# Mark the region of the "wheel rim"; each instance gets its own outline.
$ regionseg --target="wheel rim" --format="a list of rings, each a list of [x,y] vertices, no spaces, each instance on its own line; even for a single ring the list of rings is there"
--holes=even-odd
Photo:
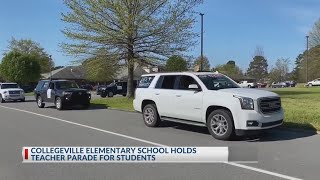
[[[113,96],[113,93],[111,92],[109,92],[109,96]]]
[[[61,100],[58,98],[56,101],[56,106],[58,109],[61,108]]]
[[[214,115],[211,119],[211,129],[213,132],[215,134],[219,136],[223,136],[227,132],[228,128],[228,123],[225,117],[219,114]]]
[[[38,106],[41,106],[42,105],[42,101],[40,97],[38,99]]]
[[[144,116],[145,122],[148,124],[152,124],[154,121],[155,117],[155,113],[153,109],[151,108],[147,108],[146,110],[145,108]]]

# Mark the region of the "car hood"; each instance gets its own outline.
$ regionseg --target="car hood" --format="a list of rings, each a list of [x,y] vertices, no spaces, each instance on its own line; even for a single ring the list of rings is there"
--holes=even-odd
[[[220,92],[227,93],[239,96],[248,97],[256,100],[257,99],[263,97],[269,97],[280,96],[277,94],[269,91],[256,89],[244,88],[231,88],[229,89],[223,89],[217,90]]]
[[[7,89],[1,89],[4,91],[24,91],[20,88],[9,88]]]

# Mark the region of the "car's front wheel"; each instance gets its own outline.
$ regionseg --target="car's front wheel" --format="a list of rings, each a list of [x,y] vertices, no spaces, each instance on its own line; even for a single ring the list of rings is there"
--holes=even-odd
[[[314,86],[310,83],[310,84],[307,85],[310,87]]]
[[[108,97],[113,97],[114,95],[115,94],[111,91],[109,92],[108,93]]]
[[[55,105],[57,110],[62,110],[63,109],[63,105],[62,101],[60,97],[57,97],[55,101]]]
[[[143,119],[146,126],[151,127],[155,127],[159,126],[161,121],[155,104],[150,104],[146,105],[143,109]]]
[[[217,109],[219,110],[215,110],[210,113],[207,120],[207,126],[210,133],[214,138],[221,140],[228,140],[232,138],[234,134],[234,127],[232,115],[229,111],[222,109]]]
[[[1,103],[5,103],[5,100],[3,99],[1,93],[0,96],[0,101]]]
[[[44,108],[45,104],[44,102],[43,104],[43,101],[41,97],[42,96],[37,96],[37,106],[40,108]]]

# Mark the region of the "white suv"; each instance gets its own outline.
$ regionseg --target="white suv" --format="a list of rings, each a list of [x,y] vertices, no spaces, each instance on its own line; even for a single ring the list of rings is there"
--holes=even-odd
[[[14,83],[0,83],[0,102],[3,103],[6,101],[16,101],[18,100],[24,102],[25,100],[25,96],[24,91],[20,88],[18,84]]]
[[[142,112],[145,124],[150,127],[159,126],[162,120],[207,127],[214,138],[224,140],[230,139],[234,135],[241,136],[248,132],[257,132],[256,130],[267,129],[282,125],[284,116],[280,98],[277,94],[268,91],[242,88],[234,81],[228,77],[217,72],[181,72],[177,73],[163,73],[143,75],[135,92],[135,98],[133,102],[135,111]]]

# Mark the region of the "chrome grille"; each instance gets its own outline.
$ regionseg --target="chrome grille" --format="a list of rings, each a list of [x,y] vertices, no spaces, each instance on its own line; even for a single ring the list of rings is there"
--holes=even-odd
[[[20,91],[9,91],[9,95],[19,95],[20,93]]]
[[[261,112],[267,114],[267,113],[271,113],[276,112],[281,110],[281,101],[280,97],[270,97],[266,98],[263,98],[259,99],[259,108]]]

